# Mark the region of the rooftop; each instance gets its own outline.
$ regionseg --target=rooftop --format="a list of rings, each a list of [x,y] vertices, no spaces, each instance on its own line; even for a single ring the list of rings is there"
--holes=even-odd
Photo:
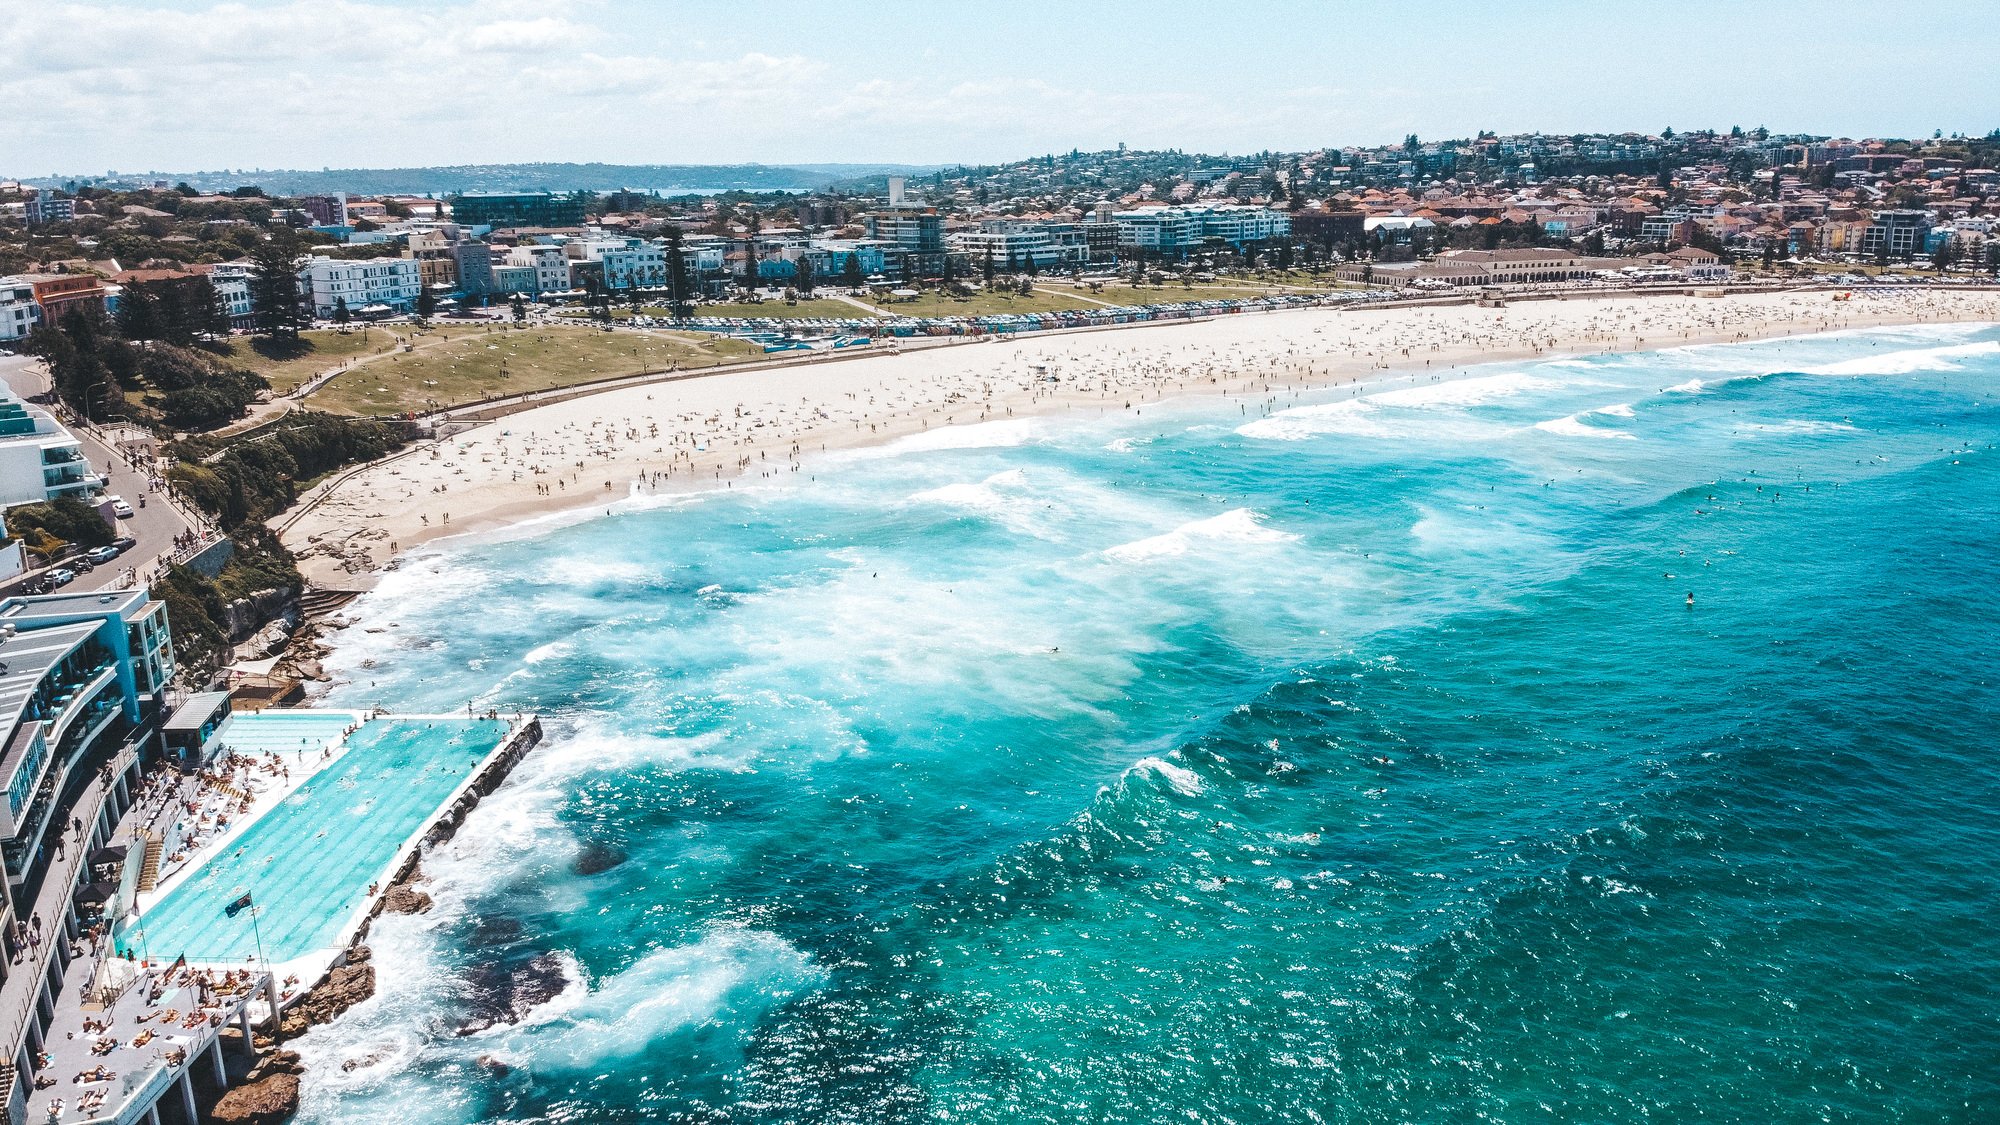
[[[136,611],[149,603],[149,593],[141,587],[118,591],[82,591],[10,598],[0,602],[0,622],[26,624],[76,616],[101,617],[114,613],[123,619],[129,620],[136,616]]]

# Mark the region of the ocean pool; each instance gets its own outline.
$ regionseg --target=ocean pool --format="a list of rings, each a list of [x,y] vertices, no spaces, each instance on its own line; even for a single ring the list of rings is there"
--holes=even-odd
[[[286,962],[334,944],[343,925],[364,902],[368,885],[381,879],[404,842],[423,825],[509,732],[506,721],[450,718],[388,718],[367,721],[347,739],[348,751],[263,816],[119,934],[119,948],[160,960],[185,955],[190,961],[212,963],[246,961],[260,953],[271,962]],[[235,716],[225,733],[232,748],[246,750],[262,741],[276,740],[268,749],[294,746],[304,730],[297,716]],[[247,892],[259,909],[230,915],[225,908]]]

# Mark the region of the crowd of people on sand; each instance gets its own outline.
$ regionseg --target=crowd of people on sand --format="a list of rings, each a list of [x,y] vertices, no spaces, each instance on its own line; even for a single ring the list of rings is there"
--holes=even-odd
[[[138,982],[139,1011],[121,1015],[120,1007],[131,1007],[123,994],[112,999],[103,1014],[83,1020],[80,1030],[67,1032],[66,1039],[85,1038],[91,1055],[105,1060],[75,1074],[70,1082],[86,1088],[73,1107],[84,1119],[97,1115],[121,1069],[142,1070],[158,1060],[177,1067],[186,1061],[190,1034],[223,1024],[227,1006],[257,987],[257,977],[251,970],[196,969],[179,961]],[[59,1085],[58,1077],[47,1072],[52,1060],[45,1050],[37,1056],[36,1090],[47,1090]],[[64,1098],[51,1099],[44,1119],[51,1124],[61,1121],[67,1108]]]
[[[356,554],[379,566],[373,537],[400,544],[464,527],[466,513],[520,515],[555,502],[576,503],[801,473],[805,454],[947,425],[1045,413],[1138,411],[1162,399],[1204,392],[1240,398],[1243,412],[1281,410],[1283,399],[1311,388],[1398,377],[1442,381],[1472,364],[1519,358],[1731,342],[1876,324],[2000,318],[2000,302],[1992,293],[1914,290],[1834,301],[1828,292],[1802,292],[1719,299],[1688,297],[1518,303],[1504,308],[1447,307],[1283,313],[1129,331],[1018,340],[1001,349],[955,344],[826,368],[771,371],[624,389],[538,408],[478,427],[351,478],[296,527],[302,556]]]

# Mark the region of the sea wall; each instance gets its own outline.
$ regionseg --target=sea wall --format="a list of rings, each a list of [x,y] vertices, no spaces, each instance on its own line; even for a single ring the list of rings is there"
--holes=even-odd
[[[350,1007],[374,994],[375,977],[370,951],[365,943],[372,923],[384,913],[419,912],[429,906],[429,897],[413,890],[411,883],[420,876],[420,862],[425,851],[450,840],[482,798],[494,792],[544,736],[539,717],[531,717],[510,733],[506,742],[490,755],[450,802],[413,842],[374,904],[320,980],[286,1005],[277,1029],[282,1039],[301,1034],[313,1026],[331,1022]]]

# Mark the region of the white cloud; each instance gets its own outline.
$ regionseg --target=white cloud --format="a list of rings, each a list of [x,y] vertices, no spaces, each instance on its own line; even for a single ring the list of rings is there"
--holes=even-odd
[[[1427,40],[1423,52],[1355,49],[1358,42],[1401,42],[1419,16],[1309,4],[1250,35],[1202,32],[1214,8],[1151,0],[1136,20],[1021,0],[1008,26],[1020,34],[996,37],[987,17],[962,17],[950,6],[900,16],[839,0],[0,0],[0,95],[15,111],[0,134],[0,174],[602,160],[620,162],[984,161],[1122,142],[1214,152],[1466,134],[1478,128],[1687,128],[1701,121],[1714,101],[1759,103],[1754,71],[1731,70],[1736,85],[1718,85],[1677,71],[1701,60],[1658,59],[1518,31],[1502,18],[1483,32]],[[1826,100],[1781,74],[1761,93],[1762,106],[1740,114],[1776,127],[1811,128],[1816,119],[1786,121],[1781,99],[1805,97],[1795,116],[1827,115]],[[1991,106],[1991,78],[1948,67],[1918,96],[1925,107]],[[1881,86],[1880,102],[1903,96],[1904,82]],[[1491,58],[1504,54],[1518,63],[1496,76]],[[1869,129],[1870,122],[1839,121],[1832,128]]]

